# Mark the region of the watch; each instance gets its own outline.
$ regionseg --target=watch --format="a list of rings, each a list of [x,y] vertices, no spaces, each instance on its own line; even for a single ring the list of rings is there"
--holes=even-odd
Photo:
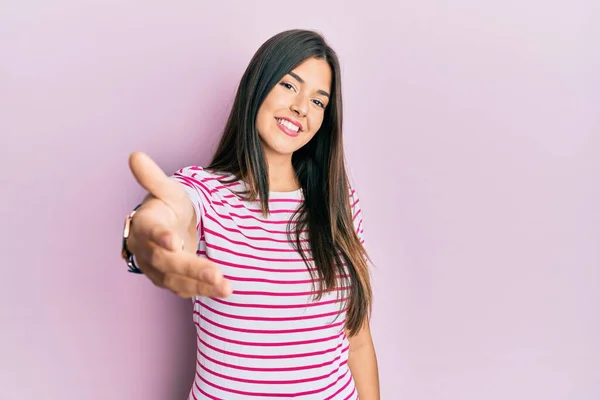
[[[121,255],[127,264],[128,268],[128,272],[139,274],[143,274],[143,273],[136,264],[135,261],[134,256],[127,247],[127,240],[131,231],[131,227],[132,219],[135,214],[142,204],[138,204],[133,210],[126,218],[123,231],[122,247],[122,251]]]

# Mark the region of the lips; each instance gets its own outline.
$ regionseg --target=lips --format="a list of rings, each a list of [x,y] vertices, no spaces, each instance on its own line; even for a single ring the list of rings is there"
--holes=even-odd
[[[302,127],[298,122],[285,118],[276,118],[277,124],[282,131],[289,136],[294,137],[298,136],[302,131]]]

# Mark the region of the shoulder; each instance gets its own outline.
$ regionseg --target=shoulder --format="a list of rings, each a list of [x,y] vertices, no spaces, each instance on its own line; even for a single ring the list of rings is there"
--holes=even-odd
[[[200,166],[195,165],[191,165],[179,169],[173,173],[171,177],[184,186],[187,192],[192,196],[195,194],[199,195],[209,202],[217,198],[228,195],[231,191],[232,187],[239,186],[235,177],[228,173],[222,173],[210,170]]]
[[[176,171],[173,175],[174,178],[186,186],[192,186],[197,189],[211,194],[223,188],[224,186],[224,181],[229,181],[232,175],[230,174],[213,171],[200,166],[186,166]]]
[[[205,168],[205,167],[193,165],[194,166],[186,166],[179,169],[175,171],[174,176],[177,176],[189,178],[201,181],[211,180],[217,177],[217,174]]]

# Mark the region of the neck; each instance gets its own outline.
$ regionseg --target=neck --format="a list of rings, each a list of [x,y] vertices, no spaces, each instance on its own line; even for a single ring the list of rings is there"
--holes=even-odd
[[[266,159],[268,168],[269,180],[269,187],[270,191],[279,192],[284,192],[298,190],[300,186],[293,168],[291,155],[266,155]]]

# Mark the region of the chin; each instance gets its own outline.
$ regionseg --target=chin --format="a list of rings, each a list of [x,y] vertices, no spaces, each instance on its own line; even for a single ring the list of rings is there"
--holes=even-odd
[[[291,157],[294,152],[298,150],[299,149],[295,147],[293,148],[288,148],[274,147],[276,148],[271,148],[271,151],[275,154],[279,156],[282,156]]]
[[[267,143],[263,142],[270,151],[279,155],[290,155],[296,151],[300,148],[305,144],[302,136],[295,137],[289,137],[287,136],[283,137],[279,135],[285,135],[281,133],[282,134],[269,138],[272,139],[265,142]]]

